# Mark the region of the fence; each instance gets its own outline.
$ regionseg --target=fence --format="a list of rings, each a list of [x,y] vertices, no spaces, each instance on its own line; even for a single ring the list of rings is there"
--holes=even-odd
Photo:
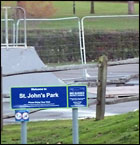
[[[3,46],[7,44],[11,45],[15,44],[15,24],[13,19],[8,19],[9,23],[8,21],[8,29],[9,27],[13,28],[7,31],[9,32],[4,32],[4,24],[6,23],[4,19],[2,20],[1,21],[1,45]],[[7,38],[6,33],[8,33],[9,34]]]
[[[80,23],[80,19],[77,17],[71,17],[67,18],[47,19],[26,19],[27,27],[27,38],[28,36],[27,43],[31,46],[35,46],[36,49],[41,58],[46,64],[53,63],[72,63],[76,62],[79,63],[83,62],[82,47],[81,40]],[[23,23],[23,19],[19,19],[17,23],[18,28],[17,33],[18,43],[22,42],[23,37],[22,33],[23,29],[22,25]]]
[[[28,45],[34,45],[38,53],[42,59],[46,64],[54,64],[52,63],[64,64],[70,62],[74,63],[81,62],[86,64],[86,61],[90,62],[96,60],[100,56],[104,54],[107,55],[109,60],[113,60],[124,59],[130,58],[137,57],[139,53],[139,43],[138,20],[138,15],[114,15],[110,16],[86,16],[81,19],[81,28],[80,27],[80,23],[78,19],[79,18],[71,18],[49,19],[27,19],[28,27],[27,31],[28,39]],[[22,36],[22,26],[19,27],[19,41],[22,41],[23,37]],[[74,25],[74,19],[78,20]],[[21,23],[22,19],[17,23]],[[80,34],[80,29],[82,30]],[[80,47],[80,52],[79,50]]]
[[[87,60],[89,62],[94,61],[100,56],[104,54],[107,55],[109,60],[124,59],[130,58],[137,57],[139,53],[139,19],[138,15],[107,15],[105,16],[86,16],[81,19],[81,25],[82,31],[83,41],[84,58],[85,64]]]
[[[22,46],[26,47],[27,45],[26,28],[26,15],[25,10],[21,7],[2,7],[1,10],[1,46],[3,46],[7,48],[11,47],[12,46]],[[23,42],[20,44],[19,45],[16,41],[17,25],[17,20],[23,18],[24,22],[23,24],[24,28],[23,34],[24,36]]]

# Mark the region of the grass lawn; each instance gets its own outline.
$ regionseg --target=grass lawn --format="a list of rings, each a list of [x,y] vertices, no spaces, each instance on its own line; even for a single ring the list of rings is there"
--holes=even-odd
[[[121,115],[118,115],[109,117],[105,117],[105,119],[100,121],[95,121],[95,119],[89,119],[79,120],[79,128],[80,140],[80,144],[139,144],[139,112],[137,111],[138,112],[133,112]],[[29,122],[28,125],[28,144],[58,144],[56,143],[63,144],[71,144],[72,142],[72,120],[65,120],[61,121],[60,120],[56,121],[51,121],[33,122]],[[4,126],[4,130],[2,131],[1,138],[1,144],[19,144],[20,142],[20,126],[19,124],[17,125],[8,125]]]
[[[121,3],[123,2],[95,2],[95,14],[90,14],[90,1],[88,2],[77,1],[76,4],[76,13],[77,14],[73,15],[73,11],[72,7],[73,5],[73,1],[53,1],[53,5],[56,10],[56,13],[51,17],[50,18],[72,17],[75,16],[82,18],[82,17],[92,15],[127,15],[128,13],[128,4],[127,2]],[[92,20],[94,19],[86,20],[85,21],[85,27],[90,29],[99,30],[104,30],[102,29],[111,30],[133,29],[138,30],[139,28],[139,22],[138,18],[133,19],[133,18],[124,19],[122,18],[117,18],[109,19],[111,18],[107,19],[98,19]],[[38,24],[32,25],[28,25],[32,27],[33,29],[35,25],[36,28],[43,29],[41,28],[50,29],[60,29],[77,28],[78,26],[76,21],[68,20],[66,21],[60,21],[44,22],[39,22],[39,26]],[[15,6],[16,4],[16,2],[15,1],[11,2],[2,1],[2,6]],[[135,14],[139,14],[139,3],[135,3]]]
[[[93,15],[108,15],[112,14],[113,15],[119,14],[117,15],[126,14],[127,16],[128,12],[128,3],[126,2],[127,3],[113,2],[95,2],[95,14]],[[65,1],[67,2],[63,1],[64,2],[58,1],[54,1],[53,3],[55,8],[57,8],[56,14],[52,17],[61,17],[59,16],[63,17],[74,16],[73,13],[73,1]],[[89,15],[92,15],[94,14],[90,14],[90,1],[88,2],[84,1],[86,2],[76,1],[76,12],[75,16],[81,17]],[[135,14],[139,14],[139,3],[135,3]]]
[[[97,2],[94,2],[95,8],[95,14],[93,15],[108,15],[112,14],[113,15],[119,14],[117,15],[126,14],[127,16],[128,12],[128,4],[127,2],[121,3],[123,2],[104,2],[106,1],[99,2],[95,1]],[[73,1],[53,1],[54,8],[56,8],[56,12],[53,17],[55,18],[58,17],[67,17],[74,16],[73,13]],[[90,14],[90,1],[76,1],[76,12],[75,16],[81,17],[89,15],[92,15],[94,14]],[[4,6],[16,6],[16,1],[2,1],[1,5]],[[139,14],[139,3],[135,3],[135,14]]]

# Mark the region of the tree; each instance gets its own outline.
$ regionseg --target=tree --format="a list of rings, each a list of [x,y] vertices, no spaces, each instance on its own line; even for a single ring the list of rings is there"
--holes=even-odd
[[[128,14],[134,14],[134,1],[128,1]]]
[[[94,6],[94,1],[91,1],[91,6],[90,13],[93,14],[95,13]]]
[[[56,11],[56,10],[53,6],[53,5],[52,1],[17,1],[17,6],[23,7],[25,10],[28,18],[44,18],[48,17],[47,18],[53,15]]]

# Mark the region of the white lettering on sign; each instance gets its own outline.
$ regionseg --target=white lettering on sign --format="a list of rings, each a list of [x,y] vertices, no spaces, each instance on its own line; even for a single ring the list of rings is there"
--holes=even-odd
[[[25,94],[20,93],[19,96],[19,98],[26,98]]]
[[[47,90],[47,88],[31,88],[31,91],[40,91]]]
[[[47,97],[52,97],[50,98],[55,97],[59,97],[58,93],[53,94],[47,93]]]
[[[70,92],[70,96],[72,97],[73,96],[84,96],[85,94],[85,92]]]
[[[31,94],[33,93],[29,93],[27,97],[25,94],[21,93],[19,94],[19,98],[23,99],[21,98],[25,99],[23,98],[48,98],[48,97],[52,98],[59,97],[59,94],[57,93],[49,93],[43,94],[44,93],[37,94],[35,93]]]

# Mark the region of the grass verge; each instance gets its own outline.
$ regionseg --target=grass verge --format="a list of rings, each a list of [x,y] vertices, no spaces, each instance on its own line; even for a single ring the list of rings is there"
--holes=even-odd
[[[105,117],[105,119],[100,121],[95,121],[95,119],[89,119],[79,120],[79,124],[80,144],[139,144],[139,112],[137,111],[135,112],[131,112],[126,114],[113,116],[109,117]],[[56,121],[51,121],[33,122],[29,122],[28,125],[28,144],[71,144],[72,142],[72,120],[58,120]],[[1,135],[1,144],[20,144],[20,126],[19,124],[17,125],[5,125]]]

